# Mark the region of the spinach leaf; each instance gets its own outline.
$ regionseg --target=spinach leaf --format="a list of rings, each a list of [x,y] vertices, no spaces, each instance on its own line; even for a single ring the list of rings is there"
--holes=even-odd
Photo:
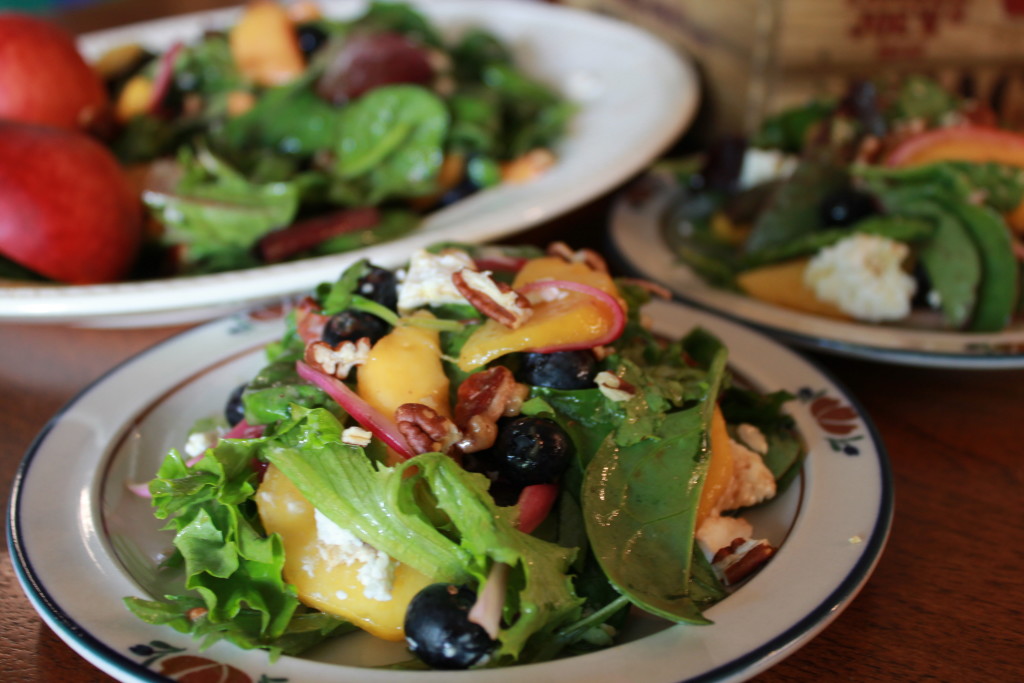
[[[349,27],[350,31],[385,32],[398,32],[415,39],[426,45],[437,48],[443,48],[442,39],[433,26],[423,15],[410,5],[400,2],[386,2],[375,0],[360,17],[351,22]]]
[[[645,439],[621,445],[613,432],[606,440],[587,468],[583,486],[583,507],[588,536],[595,554],[609,580],[633,603],[652,613],[676,621],[708,623],[695,599],[699,594],[691,585],[696,510],[710,458],[708,439],[709,427],[725,369],[726,353],[722,350],[711,363],[703,401],[691,407],[668,414]]]
[[[815,253],[821,249],[832,245],[856,233],[877,235],[899,242],[909,243],[922,241],[932,236],[936,227],[930,222],[903,216],[873,216],[862,220],[849,227],[821,229],[798,237],[787,243],[764,249],[742,260],[742,267],[746,269],[787,260]]]
[[[442,159],[443,145],[448,126],[448,114],[443,102],[429,90],[413,85],[394,85],[376,88],[342,109],[338,124],[339,138],[335,148],[337,155],[335,171],[340,178],[348,180],[360,179],[367,203],[375,204],[390,196],[410,197],[428,194],[433,191]]]
[[[213,143],[222,145],[236,155],[250,149],[252,154],[262,156],[269,150],[276,150],[291,155],[308,156],[319,150],[332,148],[336,142],[339,112],[313,91],[306,79],[300,79],[292,83],[264,91],[253,108],[241,115],[231,118],[219,132],[213,136]]]
[[[759,216],[745,245],[746,256],[754,259],[764,250],[781,248],[793,241],[818,229],[821,225],[819,208],[823,200],[835,191],[847,185],[849,181],[847,173],[842,166],[829,162],[806,160],[798,164],[789,181],[780,186],[766,208]]]

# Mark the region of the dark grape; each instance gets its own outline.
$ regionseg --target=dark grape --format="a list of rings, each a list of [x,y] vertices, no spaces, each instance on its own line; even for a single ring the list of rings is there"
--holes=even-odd
[[[523,416],[502,424],[494,446],[480,457],[481,466],[488,472],[493,472],[499,481],[516,486],[524,486],[554,482],[568,466],[574,451],[572,442],[564,430],[555,422],[549,419],[532,416]]]
[[[225,417],[229,425],[233,427],[241,421],[245,415],[244,404],[242,398],[243,393],[248,384],[241,384],[231,392],[225,406]]]
[[[297,37],[300,49],[307,60],[327,43],[328,35],[324,30],[315,24],[311,23],[307,23],[299,26],[297,30]]]
[[[374,315],[360,311],[346,310],[332,316],[325,326],[322,335],[322,340],[331,346],[335,346],[343,341],[356,341],[361,338],[366,337],[370,339],[371,343],[375,343],[389,331],[390,327],[385,321]]]
[[[397,278],[394,272],[390,270],[371,265],[369,273],[361,278],[356,288],[356,293],[366,298],[374,301],[392,310],[396,310],[397,302]]]
[[[871,195],[851,188],[844,188],[831,194],[824,199],[820,206],[820,220],[825,227],[848,227],[879,212],[874,199]]]
[[[482,660],[494,650],[496,643],[479,624],[469,621],[469,612],[476,600],[476,594],[468,587],[442,583],[426,586],[412,600],[408,606],[404,622],[405,637],[410,650],[415,656],[432,668],[449,670],[466,669]]]
[[[561,351],[550,353],[524,353],[521,357],[521,364],[517,374],[519,381],[532,385],[566,390],[590,388],[594,387],[593,381],[597,368],[597,360],[590,350],[580,350],[578,351]]]

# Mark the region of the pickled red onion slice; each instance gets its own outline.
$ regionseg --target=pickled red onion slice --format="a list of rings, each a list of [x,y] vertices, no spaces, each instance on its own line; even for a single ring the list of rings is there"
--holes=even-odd
[[[541,524],[548,515],[558,495],[559,489],[558,484],[537,484],[524,487],[520,493],[517,503],[519,510],[519,516],[517,528],[524,533],[531,533]]]
[[[598,288],[578,282],[566,280],[538,280],[518,287],[517,291],[525,295],[531,292],[549,288],[561,289],[575,291],[597,299],[606,306],[612,312],[613,318],[611,327],[605,335],[597,339],[583,342],[572,342],[539,348],[529,349],[534,352],[541,353],[549,353],[558,351],[588,349],[608,344],[619,338],[625,328],[626,316],[624,308],[614,296]]]
[[[302,361],[296,361],[296,368],[299,376],[321,388],[364,428],[368,430],[383,441],[388,446],[405,459],[412,457],[414,453],[394,423],[375,409],[342,382],[311,367]]]
[[[159,113],[161,106],[171,87],[173,79],[175,62],[184,48],[184,44],[180,41],[173,44],[160,58],[154,79],[152,93],[147,106],[147,112],[151,114]]]

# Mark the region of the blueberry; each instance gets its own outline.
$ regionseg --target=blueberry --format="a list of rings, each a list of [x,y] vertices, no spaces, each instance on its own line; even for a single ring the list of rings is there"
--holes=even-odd
[[[302,53],[307,59],[322,48],[327,42],[328,38],[328,34],[321,28],[315,24],[307,23],[299,26],[297,30],[297,37],[300,49]]]
[[[366,298],[374,301],[392,310],[397,308],[397,278],[394,272],[390,270],[371,265],[370,271],[359,280],[355,292]]]
[[[844,188],[831,194],[824,199],[820,206],[820,220],[825,227],[848,227],[879,212],[874,199],[871,195],[849,188]]]
[[[519,381],[532,385],[560,389],[574,389],[593,388],[597,362],[594,354],[587,349],[577,351],[561,351],[550,353],[526,353],[522,355],[520,368],[517,374]]]
[[[361,338],[366,337],[370,339],[371,343],[375,343],[389,331],[390,327],[386,322],[374,315],[360,311],[354,311],[346,310],[332,316],[325,326],[322,335],[322,340],[331,346],[335,346],[343,341],[356,341]]]
[[[432,668],[453,670],[466,669],[481,661],[495,649],[496,643],[481,626],[468,620],[469,612],[476,600],[476,593],[467,587],[437,582],[422,589],[412,600],[407,608],[404,624],[405,637],[410,650],[415,656]]]
[[[515,486],[524,486],[554,482],[568,467],[574,451],[572,441],[561,427],[550,419],[531,416],[523,416],[507,422],[500,426],[495,445],[485,454],[481,454],[481,463],[485,470],[494,473],[499,481]]]
[[[242,397],[247,385],[243,383],[234,389],[229,396],[225,408],[225,417],[229,425],[233,427],[241,421],[245,416],[245,411]]]

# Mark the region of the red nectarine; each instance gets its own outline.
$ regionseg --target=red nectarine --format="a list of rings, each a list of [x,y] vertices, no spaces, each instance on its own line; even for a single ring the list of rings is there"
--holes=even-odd
[[[79,53],[72,37],[56,25],[32,16],[11,12],[0,12],[0,119],[46,124],[75,129],[89,130],[101,123],[108,114],[109,99],[101,80]]]
[[[0,120],[0,254],[50,279],[72,284],[91,284],[119,280],[129,273],[140,247],[142,210],[140,198],[131,188],[121,167],[110,151],[86,134],[54,127]]]

